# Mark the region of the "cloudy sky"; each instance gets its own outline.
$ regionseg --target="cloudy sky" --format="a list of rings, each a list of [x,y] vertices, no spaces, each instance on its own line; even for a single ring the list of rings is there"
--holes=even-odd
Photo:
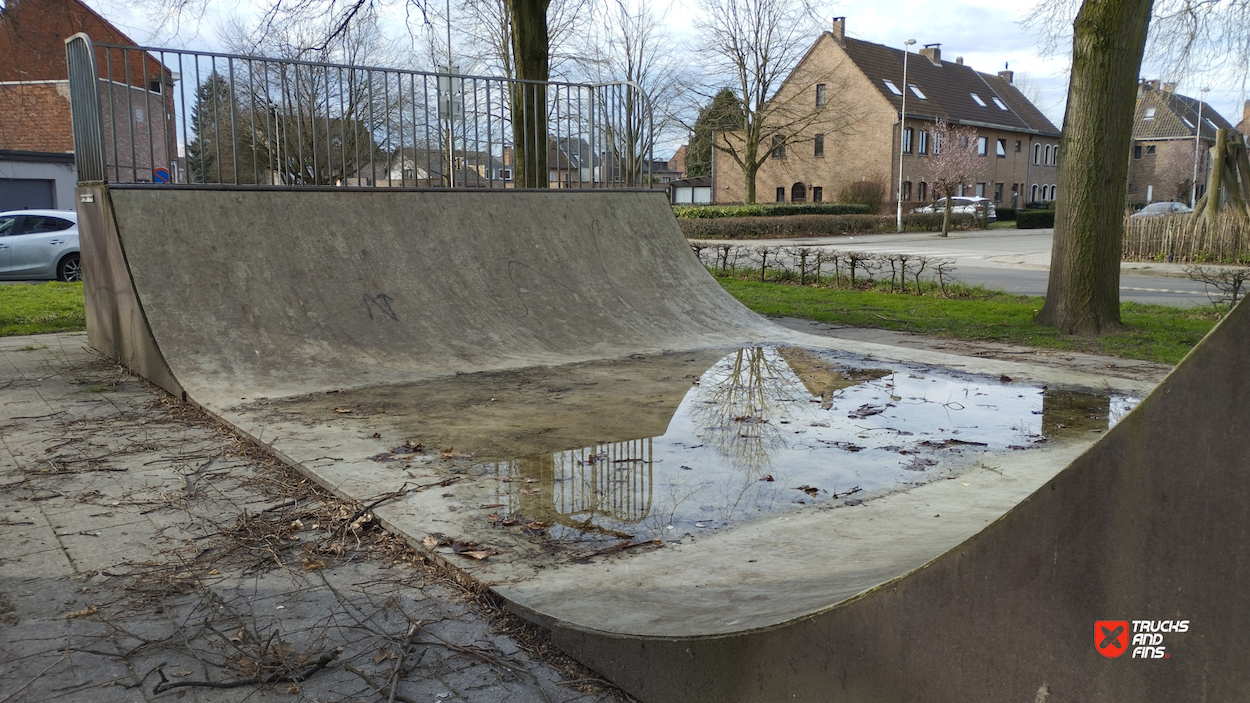
[[[1008,65],[1029,86],[1026,91],[1055,124],[1061,125],[1066,94],[1068,59],[1066,55],[1044,55],[1041,39],[1020,25],[1040,3],[1036,0],[1004,3],[998,0],[896,0],[871,3],[829,3],[825,25],[835,15],[847,15],[847,33],[857,38],[900,48],[906,39],[915,39],[918,45],[941,42],[943,57],[949,60],[962,55],[966,63],[981,71],[996,72]],[[161,26],[127,0],[85,0],[139,43],[203,50],[222,50],[217,31],[224,20],[254,13],[255,3],[238,0],[210,0],[205,12],[197,17],[184,17],[176,32]],[[1207,102],[1233,123],[1240,121],[1246,95],[1244,85],[1236,78],[1200,75],[1176,77],[1179,93],[1198,96],[1200,87],[1211,87]],[[698,42],[693,23],[698,12],[696,0],[647,0],[666,17],[676,47],[691,46]],[[402,0],[393,0],[390,28],[397,36],[406,34]],[[1142,77],[1158,78],[1162,68],[1147,61]]]

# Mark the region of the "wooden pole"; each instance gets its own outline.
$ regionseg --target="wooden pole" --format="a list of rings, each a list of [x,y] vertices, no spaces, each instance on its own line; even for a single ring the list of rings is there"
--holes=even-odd
[[[1206,217],[1210,225],[1214,226],[1217,222],[1221,201],[1220,190],[1227,147],[1227,130],[1222,128],[1217,131],[1212,157],[1212,166],[1207,189]]]

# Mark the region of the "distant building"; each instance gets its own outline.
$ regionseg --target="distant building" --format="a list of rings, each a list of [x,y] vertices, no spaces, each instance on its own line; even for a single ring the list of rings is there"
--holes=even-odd
[[[845,18],[835,18],[832,31],[820,35],[773,98],[807,104],[814,110],[828,101],[844,101],[862,112],[851,126],[831,132],[819,118],[804,127],[791,146],[778,147],[759,170],[756,182],[757,201],[796,202],[833,201],[839,189],[851,181],[872,180],[887,184],[891,203],[897,196],[900,149],[903,153],[902,198],[907,208],[935,199],[926,167],[933,150],[932,131],[937,118],[977,130],[979,150],[985,161],[964,195],[985,196],[1004,206],[1017,206],[1030,201],[1054,200],[1060,131],[1013,85],[1014,72],[982,73],[964,65],[962,59],[943,61],[939,44],[931,44],[908,57],[906,85],[903,80],[904,50],[847,37]],[[742,202],[745,190],[742,172],[731,156],[717,149],[713,156],[714,198],[715,202]],[[905,124],[900,125],[903,91],[908,91]]]
[[[73,149],[65,39],[83,31],[96,42],[134,46],[134,42],[79,0],[11,0],[0,12],[0,209],[46,207],[73,210],[73,189],[76,184],[72,157]],[[149,55],[132,54],[129,68],[119,52],[114,52],[109,62],[99,58],[105,125],[112,124],[109,105],[126,105],[127,115],[118,120],[117,139],[105,138],[110,180],[127,182],[152,181],[154,164],[177,172],[177,144],[174,126],[173,74]],[[131,143],[130,134],[151,134],[155,137]]]
[[[1174,201],[1189,203],[1192,193],[1199,199],[1204,194],[1210,165],[1209,148],[1214,145],[1217,129],[1231,129],[1235,128],[1209,105],[1197,99],[1175,93],[1175,83],[1161,83],[1157,80],[1144,80],[1139,83],[1128,178],[1127,201],[1134,202]],[[1198,174],[1196,188],[1191,188],[1195,165],[1195,141],[1198,145],[1196,166]]]
[[[677,150],[672,158],[668,161],[668,170],[676,174],[676,178],[681,179],[686,177],[687,173],[685,163],[685,158],[688,147],[688,144],[682,144]]]

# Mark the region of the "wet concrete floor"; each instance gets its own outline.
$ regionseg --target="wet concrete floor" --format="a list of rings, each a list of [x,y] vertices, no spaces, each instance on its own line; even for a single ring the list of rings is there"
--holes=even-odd
[[[963,472],[988,455],[1010,456],[1062,442],[1089,441],[1116,421],[1139,400],[1126,393],[1055,387],[913,364],[881,361],[845,352],[789,347],[763,346],[652,355],[555,367],[469,374],[417,383],[325,393],[266,403],[262,415],[270,425],[298,423],[310,428],[331,418],[389,438],[404,438],[372,459],[400,476],[433,467],[476,479],[476,498],[497,525],[519,527],[532,537],[571,541],[669,539],[721,529],[767,515],[813,505],[850,506]]]

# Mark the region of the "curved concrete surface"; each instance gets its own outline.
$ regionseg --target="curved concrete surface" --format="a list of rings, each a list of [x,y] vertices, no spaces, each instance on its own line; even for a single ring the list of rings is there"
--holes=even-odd
[[[951,481],[937,481],[852,508],[790,512],[670,549],[576,566],[536,567],[509,556],[460,566],[552,632],[565,650],[645,701],[1021,701],[1238,700],[1250,694],[1250,668],[1242,662],[1250,637],[1250,608],[1241,592],[1250,566],[1246,390],[1243,355],[1250,340],[1250,313],[1243,305],[1213,331],[1157,390],[1096,443],[1061,445],[1028,458],[1007,456]],[[706,275],[685,245],[662,197],[648,193],[414,193],[375,191],[208,191],[82,188],[96,200],[79,206],[95,237],[113,254],[107,276],[87,272],[89,320],[106,351],[170,390],[180,390],[329,487],[360,499],[407,486],[403,472],[369,459],[388,446],[373,433],[388,426],[374,416],[276,414],[271,398],[325,405],[325,390],[445,378],[451,374],[546,366],[675,349],[705,349],[759,341],[834,344],[777,328],[742,308]],[[386,524],[416,541],[433,532],[501,540],[468,518],[496,483],[460,475],[456,493],[414,492],[375,511]],[[1095,620],[1189,620],[1189,632],[1165,635],[1168,659],[1103,658],[1092,643]],[[966,363],[969,359],[837,341],[842,350],[920,363]],[[1074,374],[1041,377],[1025,365],[987,361],[971,371],[1094,386],[1100,379]],[[518,538],[503,547],[517,556],[538,551]]]

